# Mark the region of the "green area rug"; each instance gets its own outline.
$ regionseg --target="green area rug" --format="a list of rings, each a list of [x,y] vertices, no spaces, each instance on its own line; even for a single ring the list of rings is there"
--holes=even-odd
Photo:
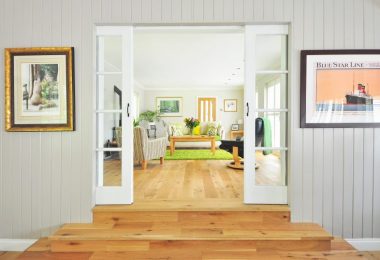
[[[211,151],[209,149],[207,150],[202,150],[198,149],[200,150],[175,150],[172,157],[169,150],[166,151],[165,160],[232,160],[233,158],[232,154],[229,153],[223,150],[216,150],[215,155],[213,155]]]

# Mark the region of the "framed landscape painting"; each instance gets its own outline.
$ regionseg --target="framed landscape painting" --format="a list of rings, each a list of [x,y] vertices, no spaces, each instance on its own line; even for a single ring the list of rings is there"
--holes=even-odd
[[[160,116],[175,117],[183,116],[182,115],[182,109],[183,111],[182,104],[182,97],[156,97],[156,105],[157,109],[160,113]]]
[[[300,119],[301,127],[306,128],[333,128],[376,127],[380,127],[380,50],[303,50],[301,53],[301,76]]]
[[[74,62],[74,49],[71,47],[48,47],[46,48],[19,48],[5,49],[5,88],[6,122],[5,126],[7,131],[74,131],[74,76],[73,72]]]

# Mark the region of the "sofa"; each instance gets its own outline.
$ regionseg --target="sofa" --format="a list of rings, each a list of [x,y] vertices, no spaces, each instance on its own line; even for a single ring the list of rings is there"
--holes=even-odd
[[[208,135],[208,131],[210,126],[212,126],[216,127],[217,131],[215,136],[216,140],[216,148],[218,148],[221,143],[220,139],[221,140],[225,139],[225,131],[223,127],[220,122],[200,122],[200,135]],[[167,127],[168,135],[171,136],[177,136],[190,135],[189,129],[186,127],[184,122],[176,122],[172,123],[167,123]],[[186,148],[190,149],[193,148],[201,148],[210,149],[211,144],[209,143],[211,142],[179,142],[177,143],[176,144],[176,148]],[[194,132],[193,135],[195,135]]]

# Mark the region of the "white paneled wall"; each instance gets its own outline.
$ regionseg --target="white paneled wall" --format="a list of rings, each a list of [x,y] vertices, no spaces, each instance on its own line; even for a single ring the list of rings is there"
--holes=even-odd
[[[363,48],[380,48],[380,0],[80,0],[0,0],[0,48],[10,47],[53,46],[69,45],[75,47],[76,120],[77,130],[71,133],[8,133],[4,131],[4,109],[1,110],[0,159],[0,238],[29,238],[46,236],[61,224],[67,222],[87,222],[91,220],[93,185],[92,171],[93,103],[94,87],[92,83],[92,38],[94,23],[198,23],[291,22],[291,92],[291,138],[290,142],[291,168],[289,180],[290,184],[290,198],[293,221],[313,221],[321,224],[335,235],[342,235],[346,237],[380,237],[380,129],[299,129],[299,49]],[[0,82],[4,82],[4,58],[3,53],[0,57]],[[4,107],[4,88],[0,87],[0,107]]]

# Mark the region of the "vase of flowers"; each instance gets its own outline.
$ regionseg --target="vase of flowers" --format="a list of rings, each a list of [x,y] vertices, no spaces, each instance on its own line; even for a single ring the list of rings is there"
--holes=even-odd
[[[190,118],[185,118],[184,121],[187,128],[189,128],[190,134],[191,135],[193,135],[193,129],[199,125],[200,124],[199,120],[192,117],[191,118],[189,117]]]

